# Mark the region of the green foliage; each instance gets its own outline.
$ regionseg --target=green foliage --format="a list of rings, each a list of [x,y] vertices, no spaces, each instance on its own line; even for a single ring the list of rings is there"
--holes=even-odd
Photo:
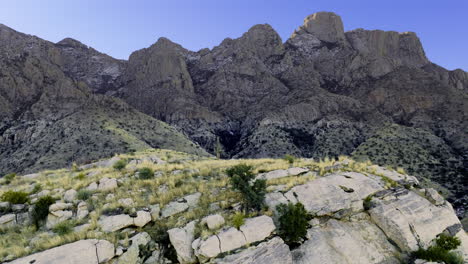
[[[168,227],[166,222],[162,221],[158,221],[151,225],[147,225],[142,229],[149,234],[153,241],[161,246],[160,250],[161,250],[162,254],[166,258],[172,261],[172,263],[178,263],[177,257],[177,253],[171,243],[169,239],[168,231],[169,227]]]
[[[92,193],[90,190],[82,189],[77,192],[77,199],[80,200],[86,201],[87,200],[91,197]]]
[[[16,177],[16,173],[11,173],[9,174],[8,174],[3,177],[6,181],[10,182]]]
[[[50,196],[44,196],[40,198],[39,198],[37,202],[35,204],[31,215],[33,224],[37,227],[35,228],[39,228],[41,222],[45,220],[49,212],[49,206],[55,203],[55,199]]]
[[[246,213],[247,212],[252,209],[259,211],[262,209],[266,192],[266,180],[256,180],[252,182],[255,176],[253,172],[253,168],[251,166],[244,164],[240,164],[230,168],[225,171],[230,178],[230,182],[235,190],[239,190],[243,197],[243,207]]]
[[[235,212],[237,213],[233,216],[232,223],[233,221],[233,226],[237,228],[238,230],[245,222],[245,216],[244,214],[240,212]]]
[[[279,234],[281,238],[285,241],[285,243],[291,246],[301,241],[305,236],[307,232],[308,222],[310,218],[302,203],[291,204],[293,203],[289,203],[287,204],[281,204],[276,207],[279,214]]]
[[[395,181],[385,176],[381,176],[382,180],[384,181],[386,186],[391,187],[397,187],[398,185],[399,184]]]
[[[286,161],[291,165],[294,163],[296,158],[294,156],[287,154],[284,156],[284,160]]]
[[[457,237],[453,237],[443,233],[439,235],[439,236],[436,240],[436,245],[446,250],[452,250],[457,248],[461,243],[460,239]]]
[[[58,234],[59,235],[65,235],[73,231],[73,225],[71,221],[64,221],[55,225],[52,230],[53,232]]]
[[[370,209],[372,205],[371,201],[372,199],[372,195],[368,195],[363,201],[363,206],[365,211],[366,209],[366,211]]]
[[[411,254],[414,259],[422,259],[426,260],[431,261],[443,262],[447,264],[460,264],[464,263],[463,257],[455,252],[450,252],[450,250],[456,249],[461,243],[460,239],[442,233],[436,240],[436,245],[431,246],[427,249],[423,249],[421,248]]]
[[[82,173],[80,173],[76,176],[74,177],[79,180],[83,180],[87,177],[86,176],[85,174],[81,172]]]
[[[31,194],[34,194],[40,192],[42,189],[42,185],[38,183],[39,184],[35,184],[32,191],[31,190]]]
[[[27,192],[17,191],[8,191],[4,193],[3,193],[1,197],[1,200],[4,201],[9,202],[12,204],[23,204],[29,201]]]
[[[118,160],[113,166],[113,168],[120,171],[121,170],[125,168],[127,164],[126,160],[120,159],[122,160]]]
[[[151,168],[145,167],[138,170],[138,175],[139,179],[150,179],[154,177],[154,172]]]

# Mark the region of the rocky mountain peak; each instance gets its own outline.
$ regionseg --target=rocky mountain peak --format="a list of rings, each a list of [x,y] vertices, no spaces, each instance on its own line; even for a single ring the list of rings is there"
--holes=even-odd
[[[298,35],[306,33],[313,35],[320,40],[325,42],[332,43],[343,42],[345,39],[343,23],[340,16],[332,12],[318,12],[313,14],[306,17],[302,26],[301,26],[293,33],[292,38]]]
[[[88,46],[84,44],[79,41],[72,38],[66,38],[56,43],[56,45],[63,47],[79,48],[82,49],[88,49]]]

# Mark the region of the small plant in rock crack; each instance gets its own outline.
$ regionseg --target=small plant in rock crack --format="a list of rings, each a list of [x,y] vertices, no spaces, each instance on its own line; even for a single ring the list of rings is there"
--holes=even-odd
[[[252,166],[244,164],[240,164],[230,168],[225,171],[230,178],[230,182],[235,190],[239,191],[243,197],[243,208],[246,214],[251,210],[260,211],[264,204],[264,200],[266,192],[266,180],[254,180],[255,177]]]

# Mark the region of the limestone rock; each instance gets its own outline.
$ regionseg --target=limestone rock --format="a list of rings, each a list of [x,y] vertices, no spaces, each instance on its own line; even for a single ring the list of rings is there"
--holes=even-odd
[[[48,264],[64,264],[62,263],[78,264],[105,263],[114,257],[114,245],[106,240],[89,239],[87,240],[82,240],[50,249],[12,261],[10,264],[23,264],[27,263]]]
[[[72,202],[76,199],[77,193],[77,191],[73,189],[69,189],[71,190],[67,190],[64,194],[63,198],[65,202]]]
[[[222,264],[286,264],[292,264],[292,256],[288,246],[284,243],[282,239],[278,237],[276,237],[270,240],[259,244],[258,246],[244,250],[236,254],[230,255],[222,259],[216,259],[212,262]]]
[[[101,229],[105,232],[114,232],[116,231],[132,225],[134,224],[133,217],[132,219],[129,215],[121,214],[122,215],[107,216],[101,217],[101,218],[98,222],[98,223],[101,227]]]
[[[7,215],[0,216],[0,226],[4,227],[8,227],[12,226],[16,224],[16,215],[14,214],[5,214]]]
[[[209,229],[211,230],[216,229],[222,226],[225,222],[224,218],[220,215],[218,214],[214,214],[216,215],[210,215],[202,219],[201,223],[204,224],[206,224]]]
[[[49,229],[53,228],[55,225],[61,222],[71,219],[73,215],[73,213],[72,211],[64,210],[57,210],[59,211],[54,211],[49,213],[47,217],[46,223],[46,227]]]
[[[219,233],[217,236],[219,240],[220,244],[220,248],[221,252],[226,252],[239,248],[243,246],[247,243],[246,239],[243,233],[235,228],[230,227],[232,228],[230,228]]]
[[[343,42],[345,38],[343,24],[341,20],[340,16],[330,12],[319,12],[311,15],[304,19],[304,25],[299,28],[291,38],[294,38],[296,34],[300,34],[304,32],[311,34],[319,39],[319,40],[330,43]]]
[[[445,202],[445,200],[435,189],[431,188],[427,188],[429,189],[426,189],[425,194],[428,200],[436,205],[443,205]]]
[[[171,202],[162,209],[161,213],[161,217],[164,218],[180,213],[190,208],[196,207],[198,203],[201,196],[201,193],[195,193],[186,196],[176,201]]]
[[[408,252],[416,250],[421,247],[426,249],[435,237],[449,227],[460,223],[452,208],[448,205],[440,206],[436,206],[427,200],[413,192],[409,191],[395,197],[391,197],[384,199],[372,199],[376,202],[375,207],[369,210],[372,219],[385,233],[392,240],[403,250]]]
[[[103,191],[111,191],[117,188],[118,187],[117,180],[114,178],[110,179],[108,178],[103,178],[99,181],[98,190]]]
[[[137,217],[133,219],[134,223],[134,225],[138,227],[142,227],[144,226],[152,220],[150,212],[144,211],[137,211]]]
[[[159,219],[160,215],[160,208],[159,204],[154,204],[156,205],[151,205],[149,206],[150,210],[151,216],[152,221],[154,221],[158,219]]]
[[[305,173],[309,171],[308,169],[293,167],[295,168],[291,168],[284,170],[276,170],[261,174],[260,174],[255,178],[259,179],[263,179],[268,180],[285,177],[292,176],[296,176]]]
[[[384,233],[368,219],[366,220],[354,222],[344,222],[330,219],[325,225],[309,229],[307,234],[308,240],[303,243],[300,247],[292,251],[293,263],[304,264],[320,263],[327,264],[341,263],[346,264],[375,263],[399,263],[395,256],[397,249],[388,242]]]
[[[69,203],[65,203],[60,202],[56,203],[55,203],[51,205],[50,204],[49,211],[51,213],[56,211],[65,210],[72,208],[73,204]]]
[[[82,201],[82,202],[79,203],[77,207],[77,214],[76,216],[79,221],[87,216],[88,216],[89,212],[87,203]]]
[[[296,197],[298,201],[302,203],[307,211],[317,216],[326,215],[339,212],[358,212],[363,210],[362,200],[367,196],[383,189],[382,183],[376,178],[371,178],[360,173],[352,172],[343,172],[345,173],[333,174],[326,177],[317,179],[305,184],[294,187],[284,195],[291,197]]]
[[[274,224],[272,219],[267,216],[263,215],[258,217],[250,218],[246,219],[244,225],[240,226],[240,230],[243,234],[247,243],[252,243],[263,240],[271,235],[276,228]]]
[[[183,228],[175,228],[168,230],[169,237],[170,241],[177,253],[177,258],[179,262],[183,264],[186,263],[194,263],[196,259],[195,258],[192,247],[192,243],[194,239],[195,221],[192,221]]]

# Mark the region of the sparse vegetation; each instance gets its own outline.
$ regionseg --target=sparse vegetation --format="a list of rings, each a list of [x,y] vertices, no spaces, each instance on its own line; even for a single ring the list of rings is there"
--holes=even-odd
[[[3,177],[7,184],[8,183],[9,183],[16,177],[16,173],[10,173],[8,174]]]
[[[154,170],[148,167],[145,167],[138,170],[138,175],[139,179],[144,179],[142,180],[149,179],[150,179],[154,177]]]
[[[363,207],[365,211],[366,209],[366,211],[370,209],[371,209],[372,204],[371,200],[372,202],[372,199],[373,195],[368,195],[363,201]]]
[[[284,156],[284,160],[286,161],[291,165],[293,165],[296,158],[294,156],[287,154]]]
[[[91,197],[92,193],[90,190],[82,189],[77,192],[77,199],[80,200],[86,201],[87,200]]]
[[[240,164],[230,168],[225,171],[230,178],[230,182],[234,189],[238,190],[243,196],[243,208],[246,213],[253,209],[257,211],[261,210],[264,203],[264,199],[266,192],[266,180],[256,180],[252,182],[255,176],[253,172],[253,167],[245,164]]]
[[[298,243],[304,238],[307,233],[308,222],[310,218],[302,203],[298,203],[294,204],[290,203],[288,204],[281,204],[277,206],[277,210],[280,216],[279,219],[279,234],[286,244],[290,246],[294,246]]]
[[[69,233],[72,232],[73,228],[73,226],[72,222],[67,220],[59,223],[54,226],[52,230],[53,232],[58,234],[59,235],[64,235]]]
[[[26,192],[18,191],[6,191],[6,192],[2,194],[1,199],[3,201],[10,202],[8,203],[15,204],[23,204],[28,202],[28,195]]]
[[[422,259],[426,260],[431,261],[443,262],[447,264],[460,264],[464,263],[463,257],[459,255],[459,254],[455,252],[451,252],[451,250],[456,249],[461,243],[460,238],[450,236],[443,233],[438,236],[438,237],[435,241],[435,245],[428,247],[430,248],[424,249],[420,248],[420,249],[412,253],[412,257],[415,259]]]
[[[40,224],[45,220],[49,212],[49,207],[56,201],[50,196],[44,196],[40,198],[39,198],[37,202],[35,204],[31,215],[33,224],[37,227],[35,228],[39,228]]]
[[[244,224],[245,220],[245,216],[244,214],[240,212],[236,212],[233,217],[232,220],[233,226],[238,229]]]
[[[118,160],[113,166],[113,168],[120,171],[121,170],[125,168],[127,164],[127,161],[122,159],[120,160]]]

